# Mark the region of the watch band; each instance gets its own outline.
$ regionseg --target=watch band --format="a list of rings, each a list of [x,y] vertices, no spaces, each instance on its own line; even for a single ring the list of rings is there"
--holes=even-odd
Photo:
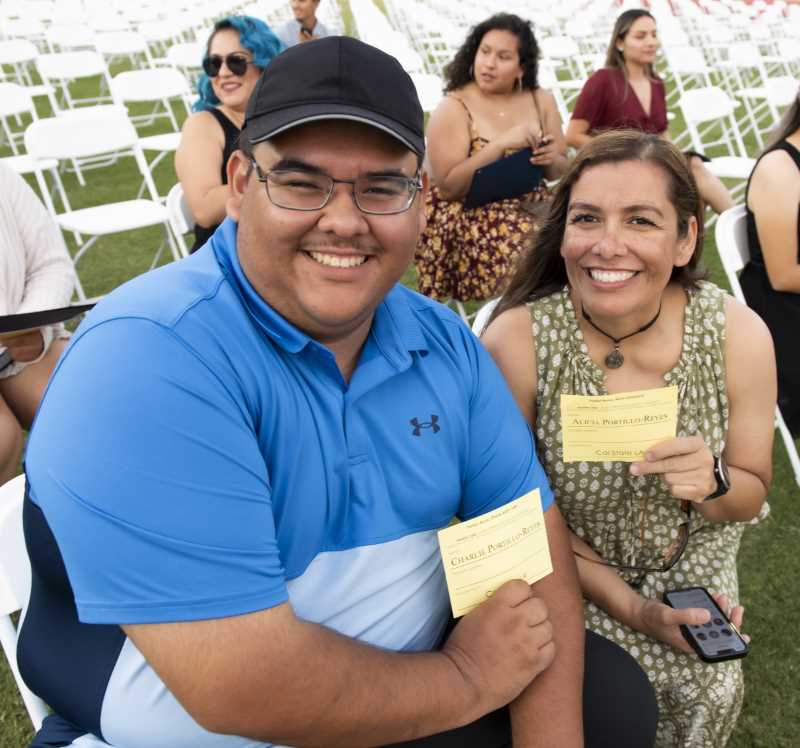
[[[716,490],[705,498],[704,501],[714,500],[726,494],[730,489],[730,479],[728,469],[723,457],[720,455],[714,457],[714,474],[717,484]]]

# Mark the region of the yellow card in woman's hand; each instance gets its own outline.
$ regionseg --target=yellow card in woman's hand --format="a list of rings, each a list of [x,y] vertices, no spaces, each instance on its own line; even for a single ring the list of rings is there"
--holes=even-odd
[[[675,437],[677,429],[677,387],[668,387],[604,396],[561,395],[561,419],[564,462],[597,462],[612,461],[635,462],[643,459],[644,452],[653,445]]]

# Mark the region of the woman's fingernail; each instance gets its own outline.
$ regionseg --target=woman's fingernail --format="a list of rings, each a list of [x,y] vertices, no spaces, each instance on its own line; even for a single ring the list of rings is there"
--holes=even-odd
[[[631,465],[629,472],[633,475],[638,475],[640,470],[638,465],[634,463],[634,464]]]

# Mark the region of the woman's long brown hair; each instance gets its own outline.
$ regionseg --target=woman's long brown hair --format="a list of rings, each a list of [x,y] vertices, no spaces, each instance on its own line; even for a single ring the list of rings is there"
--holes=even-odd
[[[703,224],[703,207],[697,187],[686,159],[679,149],[663,138],[636,130],[617,130],[606,132],[594,138],[581,149],[557,187],[545,221],[528,250],[517,265],[510,282],[492,313],[489,323],[506,310],[538,299],[563,289],[568,283],[565,264],[561,252],[572,188],[587,169],[603,164],[636,161],[654,164],[664,172],[668,179],[668,198],[678,214],[678,237],[686,236],[691,217],[696,217],[698,230],[694,252],[687,265],[673,268],[671,279],[688,288],[696,288],[697,282],[708,275],[700,263],[704,237]]]

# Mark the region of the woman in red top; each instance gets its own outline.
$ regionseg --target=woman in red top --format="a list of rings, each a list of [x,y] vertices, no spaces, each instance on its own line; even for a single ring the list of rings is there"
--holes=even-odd
[[[588,79],[579,96],[566,132],[567,143],[578,149],[602,130],[630,128],[668,137],[665,84],[653,71],[653,61],[660,45],[653,16],[646,10],[634,9],[623,12],[617,19],[608,50],[605,67],[595,73]],[[703,160],[698,154],[686,153],[687,158],[702,198],[718,213],[735,205],[725,185],[704,166]]]

